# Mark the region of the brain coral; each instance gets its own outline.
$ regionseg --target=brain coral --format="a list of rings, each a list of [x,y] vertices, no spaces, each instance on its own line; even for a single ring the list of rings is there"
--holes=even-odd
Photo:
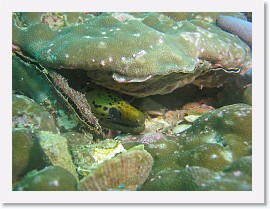
[[[213,24],[200,20],[193,20],[177,22],[171,19],[163,18],[153,18],[154,23],[149,24],[145,20],[147,16],[139,18],[125,13],[103,13],[101,15],[69,22],[68,15],[59,15],[59,18],[64,18],[65,23],[61,24],[60,28],[51,26],[42,19],[33,21],[28,24],[21,23],[26,19],[21,19],[19,14],[14,14],[13,27],[13,44],[20,46],[22,50],[28,53],[44,66],[61,69],[85,69],[93,81],[108,88],[139,97],[156,94],[163,94],[168,93],[177,88],[193,82],[197,77],[210,72],[233,72],[244,71],[251,68],[251,52],[248,46],[237,37],[222,30]],[[214,85],[221,86],[224,81],[224,76]],[[208,82],[197,82],[196,85],[208,86]],[[164,32],[163,28],[167,28]]]

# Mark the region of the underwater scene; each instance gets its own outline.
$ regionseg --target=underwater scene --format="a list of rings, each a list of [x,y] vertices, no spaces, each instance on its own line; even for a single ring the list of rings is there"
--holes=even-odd
[[[17,12],[12,14],[12,185],[12,191],[248,191],[252,190],[252,13],[244,12],[138,12],[134,13],[108,12],[43,12]]]

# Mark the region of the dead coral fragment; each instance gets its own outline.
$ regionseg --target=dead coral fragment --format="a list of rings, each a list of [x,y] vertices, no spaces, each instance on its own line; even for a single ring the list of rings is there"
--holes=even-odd
[[[123,147],[120,141],[115,140],[111,139],[107,139],[105,140],[98,142],[100,143],[90,144],[72,145],[71,147],[71,151],[73,158],[74,164],[76,165],[78,174],[82,176],[86,176],[87,175],[101,163],[106,160],[108,160],[112,158],[116,155],[122,152],[126,151]]]
[[[137,150],[133,150],[123,154],[120,154],[114,158],[105,161],[97,167],[97,169],[81,180],[80,185],[79,183],[80,190],[98,191],[119,190],[129,190],[133,191],[138,189],[146,180],[152,167],[153,163],[153,159],[149,153],[145,151]]]
[[[53,12],[47,12],[49,13],[45,13],[40,17],[42,18],[42,22],[46,24],[51,28],[55,30],[57,30],[65,26],[66,22],[65,24],[65,17],[63,13]]]

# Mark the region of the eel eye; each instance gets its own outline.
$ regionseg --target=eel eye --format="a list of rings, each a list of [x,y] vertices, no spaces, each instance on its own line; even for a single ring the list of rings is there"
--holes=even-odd
[[[120,119],[122,116],[120,111],[116,108],[110,108],[109,111],[109,115],[114,119]]]

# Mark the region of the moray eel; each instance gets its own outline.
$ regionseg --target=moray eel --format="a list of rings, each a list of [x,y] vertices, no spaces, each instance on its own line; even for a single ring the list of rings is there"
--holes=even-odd
[[[252,47],[252,23],[235,17],[229,16],[219,16],[217,19],[217,25],[224,30],[225,30],[233,34],[235,34],[240,38],[250,47]]]
[[[138,134],[145,130],[145,118],[143,113],[123,100],[118,94],[113,92],[106,89],[95,89],[86,93],[86,98],[91,107],[92,111],[99,120],[99,122],[103,127],[128,133]]]

